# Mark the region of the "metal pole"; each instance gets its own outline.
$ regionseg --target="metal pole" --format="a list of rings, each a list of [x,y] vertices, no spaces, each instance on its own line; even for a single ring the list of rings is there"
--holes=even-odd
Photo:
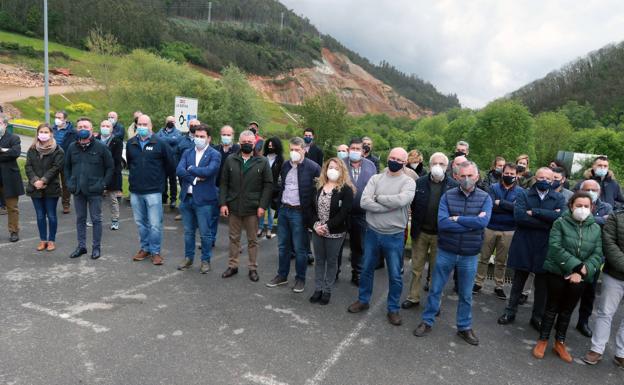
[[[284,26],[284,12],[281,12],[281,18],[280,31],[282,31]]]
[[[208,5],[208,22],[210,25],[211,21],[211,16],[212,2],[209,2]]]
[[[44,6],[44,70],[44,82],[45,116],[45,122],[49,124],[50,122],[50,111],[49,88],[49,71],[48,48],[48,0],[43,0]]]

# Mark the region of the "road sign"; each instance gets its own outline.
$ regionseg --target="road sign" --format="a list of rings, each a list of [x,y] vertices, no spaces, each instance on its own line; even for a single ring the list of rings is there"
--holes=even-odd
[[[193,119],[197,119],[198,104],[198,100],[191,98],[176,96],[175,99],[174,116],[177,118],[175,123],[177,128],[183,131],[188,131],[188,122]]]

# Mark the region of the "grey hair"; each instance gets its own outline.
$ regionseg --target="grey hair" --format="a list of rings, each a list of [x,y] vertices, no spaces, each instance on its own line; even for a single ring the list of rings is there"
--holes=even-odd
[[[301,146],[302,148],[305,144],[304,140],[300,137],[294,137],[290,139],[289,143],[292,145]]]
[[[435,152],[430,156],[429,163],[430,164],[432,163],[434,158],[438,157],[442,157],[444,159],[446,166],[448,166],[449,160],[447,156],[444,153],[440,152]]]
[[[0,116],[0,121],[4,122],[2,123],[6,125],[7,125],[9,120],[8,116],[5,114],[1,113]]]
[[[600,183],[592,179],[587,179],[582,182],[579,187],[580,190],[583,190],[585,185],[587,182],[591,182],[595,183],[598,187],[598,191],[601,191],[601,188]]]
[[[476,163],[472,161],[465,161],[454,167],[453,168],[453,174],[458,175],[460,170],[466,168],[470,167],[474,167],[477,175],[479,175],[479,171],[478,167]]]
[[[467,149],[469,149],[469,143],[465,141],[461,140],[457,142],[456,145],[457,146],[461,145],[462,146],[466,146]]]
[[[53,114],[55,115],[60,113],[62,114],[64,119],[67,119],[68,115],[68,113],[64,110],[58,110]]]
[[[255,138],[255,134],[251,131],[249,130],[245,130],[241,132],[239,136],[239,142],[243,137],[247,136],[251,136]]]

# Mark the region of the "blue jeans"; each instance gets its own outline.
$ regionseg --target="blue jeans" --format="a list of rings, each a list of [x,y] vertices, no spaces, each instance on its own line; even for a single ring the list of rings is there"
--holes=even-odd
[[[266,227],[270,232],[271,230],[272,232],[274,219],[275,211],[268,207],[265,212],[266,212]],[[264,229],[265,227],[265,216],[261,216],[259,220],[259,224],[258,228],[260,229]]]
[[[423,313],[423,322],[432,327],[435,321],[435,316],[440,308],[441,294],[452,272],[456,267],[457,273],[458,300],[456,322],[458,332],[472,329],[472,288],[476,274],[478,261],[477,255],[469,256],[465,256],[454,254],[438,248],[435,265],[431,278],[431,283],[427,301],[426,307]]]
[[[160,254],[161,247],[163,214],[162,197],[161,193],[141,194],[131,193],[131,204],[135,221],[138,228],[141,250],[151,254]]]
[[[383,249],[383,254],[386,260],[388,270],[389,288],[387,299],[387,304],[388,312],[398,312],[400,307],[399,303],[403,285],[401,273],[401,267],[403,260],[404,240],[404,232],[392,234],[382,234],[369,227],[366,231],[364,242],[364,252],[362,270],[360,275],[359,300],[362,303],[369,304],[373,288],[373,282],[375,269],[378,263],[380,251]]]
[[[36,213],[37,223],[40,239],[42,241],[48,241],[55,242],[55,237],[57,230],[58,221],[57,220],[56,209],[59,197],[49,197],[37,198],[33,197],[32,200]]]
[[[215,242],[217,235],[218,228],[220,216],[220,207],[218,203],[218,202],[212,206],[212,210],[211,212],[209,225],[211,230],[212,238],[212,240],[209,246],[212,247]],[[203,250],[203,246],[202,244],[202,248]]]
[[[214,237],[212,230],[212,226],[213,214],[216,209],[214,204],[201,205],[197,205],[190,196],[186,196],[184,200],[179,207],[182,217],[184,228],[185,257],[193,261],[195,253],[195,232],[199,229],[201,244],[201,260],[204,262],[210,262],[212,251],[212,244]]]
[[[293,249],[294,249],[296,257],[296,261],[295,265],[296,273],[295,279],[305,282],[307,266],[307,257],[306,244],[308,241],[307,233],[303,221],[303,211],[290,208],[281,207],[278,216],[278,240],[279,258],[278,275],[284,278],[288,277],[290,269],[290,261]]]
[[[76,215],[77,237],[79,247],[86,248],[86,230],[87,208],[89,213],[92,224],[93,240],[93,249],[100,248],[102,235],[102,195],[86,196],[82,194],[74,195],[74,202]]]

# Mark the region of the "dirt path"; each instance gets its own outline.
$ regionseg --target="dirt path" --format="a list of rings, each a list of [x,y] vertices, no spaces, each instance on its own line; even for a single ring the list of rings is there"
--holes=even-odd
[[[0,84],[0,103],[4,103],[21,100],[31,97],[44,97],[44,87],[25,87],[5,85]],[[97,86],[89,85],[68,85],[66,86],[51,86],[49,89],[51,95],[58,94],[77,92],[94,90]]]

